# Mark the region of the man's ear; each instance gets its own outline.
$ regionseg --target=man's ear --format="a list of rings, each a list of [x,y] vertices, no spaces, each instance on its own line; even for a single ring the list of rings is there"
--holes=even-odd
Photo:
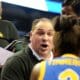
[[[29,34],[29,36],[32,36],[32,31],[30,31]]]
[[[31,30],[29,34],[30,38],[30,42],[32,37],[32,32]]]

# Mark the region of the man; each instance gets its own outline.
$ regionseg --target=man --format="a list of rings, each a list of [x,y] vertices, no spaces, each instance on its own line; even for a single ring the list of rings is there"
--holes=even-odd
[[[53,39],[54,37],[53,43],[54,41],[53,45],[54,43],[54,54],[55,52],[61,57],[58,57],[50,61],[44,61],[40,63],[39,63],[36,65],[34,67],[31,74],[31,79],[29,80],[80,80],[80,59],[79,55],[80,51],[80,24],[75,23],[75,24],[71,22],[70,23],[66,23],[69,21],[64,21],[59,19],[63,19],[62,18],[58,19],[60,17],[56,18],[56,23],[57,22],[58,22],[57,20],[60,20],[60,23],[61,21],[60,25],[55,25],[54,28],[54,32],[53,37],[54,35]],[[72,25],[69,25],[70,24]],[[61,25],[63,26],[60,26]]]
[[[2,80],[29,80],[32,69],[35,64],[43,60],[52,60],[53,56],[52,52],[51,51],[53,47],[53,26],[50,20],[46,18],[39,18],[41,19],[37,19],[33,21],[32,25],[32,29],[30,33],[30,43],[26,48],[21,51],[17,53],[12,57],[9,59],[8,60],[2,70],[1,79]]]
[[[0,0],[0,47],[4,47],[3,48],[5,47],[14,40],[19,39],[19,37],[16,27],[15,28],[14,24],[7,20],[2,20],[2,4]]]
[[[72,15],[77,17],[77,19],[80,15],[80,0],[64,0],[62,4],[62,14],[65,15]]]

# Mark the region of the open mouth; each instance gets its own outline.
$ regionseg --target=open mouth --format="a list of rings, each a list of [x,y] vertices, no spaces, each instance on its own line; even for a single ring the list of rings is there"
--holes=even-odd
[[[49,46],[47,44],[43,44],[41,45],[43,48],[47,48]]]

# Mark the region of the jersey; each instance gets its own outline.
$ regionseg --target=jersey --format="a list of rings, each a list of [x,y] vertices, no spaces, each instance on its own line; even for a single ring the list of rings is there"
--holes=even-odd
[[[73,55],[69,54],[66,54],[58,58],[56,58],[51,61],[46,61],[45,63],[45,61],[40,64],[40,72],[39,79],[37,80],[80,80],[80,58],[77,57]]]

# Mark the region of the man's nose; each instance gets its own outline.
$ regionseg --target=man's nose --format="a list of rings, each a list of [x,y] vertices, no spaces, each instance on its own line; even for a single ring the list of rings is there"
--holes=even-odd
[[[48,35],[46,33],[43,37],[43,40],[48,40]]]

